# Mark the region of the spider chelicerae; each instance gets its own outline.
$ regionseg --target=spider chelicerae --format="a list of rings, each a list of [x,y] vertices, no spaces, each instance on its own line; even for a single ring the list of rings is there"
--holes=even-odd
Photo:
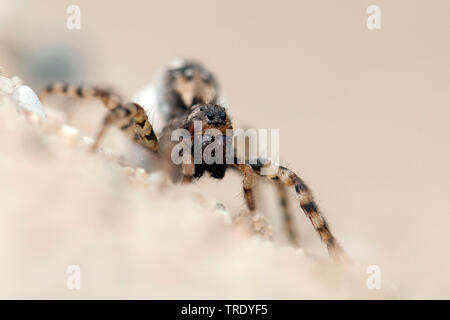
[[[291,243],[297,245],[297,234],[292,223],[291,213],[288,209],[287,187],[293,188],[302,209],[326,246],[331,257],[336,260],[345,260],[346,256],[343,250],[331,232],[325,219],[319,210],[310,190],[302,180],[289,168],[278,166],[268,174],[262,170],[272,166],[270,162],[264,159],[249,161],[235,156],[231,162],[224,159],[219,163],[196,163],[186,160],[176,167],[171,160],[171,152],[174,146],[171,136],[174,130],[183,129],[189,132],[191,141],[194,145],[194,122],[201,123],[201,136],[200,145],[204,149],[214,140],[208,133],[210,129],[218,130],[224,138],[221,144],[225,149],[230,142],[229,135],[233,127],[225,108],[221,106],[218,83],[212,73],[199,63],[191,60],[177,59],[168,65],[160,74],[149,89],[143,90],[133,101],[125,104],[118,95],[109,90],[93,86],[83,86],[60,83],[52,83],[40,95],[41,100],[49,94],[57,94],[83,98],[95,98],[100,99],[108,111],[98,132],[95,137],[92,147],[93,151],[98,147],[108,128],[113,125],[121,129],[135,142],[154,153],[165,165],[166,171],[181,169],[182,183],[188,183],[203,176],[206,171],[214,178],[222,180],[228,167],[238,171],[243,175],[243,188],[245,200],[249,210],[254,211],[256,206],[253,191],[254,175],[260,176],[275,183],[284,217],[284,225]],[[194,159],[194,148],[191,148],[187,158]]]

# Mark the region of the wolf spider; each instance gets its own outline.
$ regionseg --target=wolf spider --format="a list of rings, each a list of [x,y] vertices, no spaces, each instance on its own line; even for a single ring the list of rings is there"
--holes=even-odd
[[[41,99],[50,94],[57,94],[83,98],[99,98],[108,110],[92,146],[93,151],[97,148],[108,127],[115,125],[123,131],[134,141],[155,154],[169,166],[173,165],[170,159],[170,152],[174,144],[170,139],[172,131],[179,128],[188,130],[193,141],[194,121],[200,121],[202,125],[202,133],[211,128],[218,129],[225,138],[228,129],[232,129],[232,123],[225,109],[219,103],[219,87],[213,75],[200,64],[189,60],[176,60],[169,65],[155,82],[156,100],[152,102],[157,105],[147,105],[145,99],[140,103],[135,102],[123,103],[119,96],[110,91],[97,87],[72,85],[60,83],[54,83],[48,86],[40,95]],[[235,156],[233,163],[194,164],[193,162],[181,164],[182,183],[190,183],[193,179],[202,177],[206,171],[214,178],[222,180],[227,169],[231,168],[240,172],[243,177],[243,185],[244,197],[249,211],[255,211],[255,203],[253,191],[254,179],[255,174],[271,181],[276,184],[280,201],[284,215],[285,228],[292,243],[296,244],[297,237],[291,221],[286,192],[286,187],[293,187],[300,205],[306,215],[319,235],[321,240],[326,246],[331,257],[336,260],[345,260],[346,256],[343,250],[331,232],[325,219],[319,210],[310,190],[301,179],[291,170],[282,166],[277,166],[275,171],[267,175],[262,175],[262,169],[270,166],[270,162],[260,158],[255,163],[247,160],[241,161]],[[157,118],[163,121],[164,125],[161,131],[156,133],[149,119]],[[212,140],[206,134],[202,143],[204,149]],[[223,143],[224,147],[227,143],[224,139]],[[192,149],[190,157],[194,157]]]

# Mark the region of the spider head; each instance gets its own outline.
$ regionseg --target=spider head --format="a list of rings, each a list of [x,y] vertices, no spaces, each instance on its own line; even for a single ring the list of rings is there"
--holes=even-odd
[[[186,110],[198,103],[213,102],[217,100],[219,88],[214,76],[200,64],[194,61],[181,59],[182,60],[176,60],[169,66],[168,73],[168,87],[171,87],[181,107]]]

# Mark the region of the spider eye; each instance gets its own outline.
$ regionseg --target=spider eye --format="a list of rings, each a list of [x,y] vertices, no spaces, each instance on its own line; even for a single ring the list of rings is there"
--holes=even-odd
[[[206,107],[205,106],[201,106],[200,109],[200,111],[205,111],[206,109]]]

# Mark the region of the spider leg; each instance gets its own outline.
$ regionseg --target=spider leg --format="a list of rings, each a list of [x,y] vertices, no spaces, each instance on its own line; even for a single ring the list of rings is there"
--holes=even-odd
[[[85,86],[56,82],[47,86],[39,95],[39,99],[42,100],[48,96],[52,94],[59,95],[63,95],[71,97],[88,98],[96,98],[100,99],[106,108],[111,110],[117,107],[121,104],[121,99],[119,95],[114,93],[110,90],[100,88],[92,86]]]
[[[151,151],[156,151],[158,147],[158,141],[145,111],[140,105],[133,103],[123,104],[120,97],[109,90],[102,89],[97,87],[72,85],[60,83],[52,83],[38,96],[41,100],[50,94],[64,95],[83,98],[97,98],[101,100],[104,105],[109,111],[105,117],[101,126],[97,133],[92,146],[92,150],[96,149],[101,141],[110,125],[116,125],[135,141]]]
[[[182,172],[183,176],[182,181],[183,184],[191,183],[192,182],[192,178],[194,174],[195,170],[194,160],[193,159],[191,155],[189,162],[183,162],[182,165]]]
[[[232,166],[236,168],[242,173],[243,177],[243,187],[244,195],[247,205],[247,206],[250,211],[254,211],[255,209],[255,202],[253,190],[253,185],[254,181],[253,170],[251,166],[246,164],[240,164],[236,162],[236,163]]]
[[[297,232],[293,223],[292,217],[292,213],[289,209],[289,206],[287,193],[286,186],[278,180],[274,180],[277,190],[277,194],[279,201],[279,203],[282,209],[283,217],[283,225],[289,240],[293,246],[298,247],[298,237]]]
[[[109,126],[114,125],[118,126],[122,130],[126,132],[129,136],[133,134],[133,140],[151,151],[156,151],[158,147],[158,141],[148,118],[143,108],[135,103],[129,103],[125,105],[119,104],[117,107],[109,111],[105,117],[101,126],[95,137],[94,142],[92,146],[92,150],[96,150],[98,146],[105,134]]]
[[[128,103],[125,107],[133,114],[133,118],[135,131],[135,139],[139,139],[140,144],[152,151],[156,151],[158,148],[158,140],[148,117],[145,111],[141,106],[136,103]],[[121,127],[122,131],[125,127]]]
[[[285,167],[280,166],[275,168],[275,170],[270,170],[270,174],[262,174],[261,170],[264,168],[270,168],[270,163],[259,159],[256,164],[250,164],[256,174],[271,180],[279,182],[286,186],[293,187],[297,195],[301,208],[310,220],[313,226],[318,233],[322,241],[327,247],[329,254],[335,261],[343,260],[349,261],[344,251],[331,232],[327,222],[319,210],[317,205],[310,190],[304,182],[291,170]]]
[[[293,246],[297,247],[299,246],[298,241],[298,236],[293,223],[292,216],[292,212],[289,210],[287,193],[286,186],[278,180],[271,180],[276,184],[277,190],[277,194],[281,208],[282,208],[283,216],[284,227],[289,240]],[[232,168],[239,171],[238,166],[234,165]],[[254,187],[251,189],[253,190],[256,188]],[[237,162],[237,159],[234,160]]]

